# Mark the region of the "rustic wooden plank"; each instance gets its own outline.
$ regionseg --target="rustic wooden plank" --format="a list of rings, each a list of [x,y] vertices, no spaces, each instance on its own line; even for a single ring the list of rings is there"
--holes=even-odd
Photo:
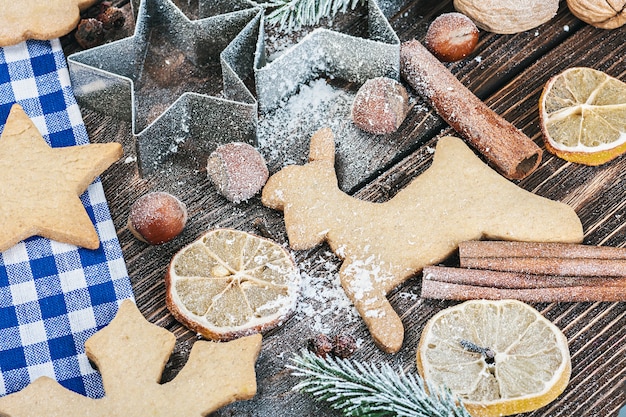
[[[572,351],[575,359],[572,383],[562,398],[546,408],[530,414],[535,416],[580,415],[614,415],[621,404],[611,399],[620,396],[620,382],[624,377],[626,354],[623,341],[626,336],[623,327],[624,303],[595,305],[566,303],[550,306],[550,315],[563,313],[563,320],[571,324],[579,324],[586,319],[594,322],[574,336],[570,336]],[[568,202],[576,207],[587,231],[585,240],[591,244],[608,244],[622,247],[626,244],[624,232],[624,170],[626,161],[623,157],[603,167],[585,167],[567,163],[547,154],[541,168],[534,174],[519,184],[544,196]],[[510,118],[514,123],[534,129],[533,137],[539,138],[536,105],[542,86],[549,76],[572,65],[587,65],[610,71],[613,75],[623,79],[624,70],[615,68],[620,64],[612,57],[624,55],[623,42],[623,33],[606,33],[585,27],[520,76],[487,101],[497,110],[503,111],[512,106],[522,110],[519,117],[532,122],[527,124],[519,123],[517,116]],[[397,171],[408,173],[411,171],[411,162],[403,161],[404,166]],[[574,52],[581,45],[593,45],[580,54]],[[421,172],[423,165],[417,163],[415,171]],[[588,341],[583,345],[576,343],[579,339]],[[604,52],[606,48],[615,53],[608,55]]]
[[[281,214],[262,207],[258,198],[235,206],[216,194],[204,171],[171,165],[159,175],[149,178],[140,178],[132,158],[136,153],[129,124],[83,108],[83,115],[92,140],[96,142],[119,141],[130,159],[121,161],[101,176],[140,309],[150,320],[174,332],[179,340],[163,380],[171,380],[184,363],[190,347],[197,338],[173,319],[164,306],[164,274],[170,259],[179,248],[192,241],[204,230],[216,227],[232,227],[255,232],[254,220],[261,217],[268,223],[276,241],[287,243]],[[541,144],[537,113],[537,103],[541,89],[550,75],[572,65],[589,65],[626,80],[626,53],[623,41],[626,30],[601,31],[582,24],[569,13],[562,2],[558,16],[535,31],[505,36],[482,33],[478,52],[472,59],[447,65],[459,79],[493,108]],[[626,348],[625,303],[562,303],[534,305],[547,317],[563,329],[570,343],[574,368],[571,382],[565,393],[549,406],[528,415],[538,417],[616,415],[625,397],[619,386],[626,368]],[[542,164],[534,174],[518,184],[535,193],[572,204],[584,222],[586,243],[626,247],[626,157],[596,168],[573,165],[546,154]],[[358,197],[372,201],[385,201],[430,165],[433,148],[438,135],[454,133],[417,97],[418,104],[399,133],[358,146],[359,154],[339,154],[338,169],[341,176],[353,175],[353,180],[344,182],[344,188]],[[292,390],[297,381],[284,367],[291,355],[304,347],[307,339],[315,334],[318,323],[314,317],[303,314],[265,336],[257,367],[259,392],[254,400],[234,404],[216,412],[215,416],[310,416],[339,414]],[[354,334],[362,342],[354,358],[374,362],[384,361],[411,372],[415,371],[415,354],[420,332],[430,316],[453,303],[419,298],[419,280],[417,276],[388,295],[392,304],[401,315],[406,328],[405,345],[397,355],[386,355],[374,347],[361,320],[346,308],[321,316],[330,329]],[[187,229],[173,242],[155,247],[146,245],[134,239],[125,226],[130,205],[140,196],[152,190],[165,190],[180,196],[188,205],[190,217]],[[442,12],[452,10],[451,2],[411,0],[390,21],[402,39],[423,38],[430,20]],[[325,244],[316,249],[294,253],[298,263],[306,274],[332,279],[332,270],[340,264]],[[354,161],[363,155],[371,161],[369,168],[356,174],[350,172]],[[305,155],[306,140],[300,152]]]

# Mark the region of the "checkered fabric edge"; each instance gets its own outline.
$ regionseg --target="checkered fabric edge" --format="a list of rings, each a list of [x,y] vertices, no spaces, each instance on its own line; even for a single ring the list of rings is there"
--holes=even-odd
[[[84,352],[84,341],[114,318],[121,300],[134,298],[120,246],[101,184],[98,178],[80,198],[99,233],[101,244],[98,250],[88,250],[38,237],[30,238],[0,254],[0,396],[20,390],[40,376],[49,376],[65,387],[81,394],[96,398],[104,395],[101,377],[91,366]],[[20,103],[46,140],[53,147],[71,146],[89,143],[88,135],[72,90],[66,62],[59,39],[49,41],[29,41],[13,46],[0,48],[0,130],[2,130],[10,109],[14,103]]]

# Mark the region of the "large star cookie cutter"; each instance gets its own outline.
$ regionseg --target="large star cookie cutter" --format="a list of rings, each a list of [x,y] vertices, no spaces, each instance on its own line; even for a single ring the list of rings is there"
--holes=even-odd
[[[260,111],[264,113],[277,108],[284,100],[298,91],[299,86],[321,76],[326,76],[360,84],[371,78],[383,76],[398,79],[400,62],[400,40],[387,19],[386,13],[391,13],[398,5],[385,3],[383,10],[376,0],[368,0],[367,5],[368,37],[354,36],[324,28],[317,28],[307,35],[303,39],[270,63],[265,50],[264,30],[260,31],[257,54],[254,63],[257,97]]]
[[[235,1],[229,0],[214,0],[200,1],[194,4],[187,0],[173,0],[177,7],[190,16],[200,17],[204,18],[255,7],[260,7],[259,4],[251,0],[239,0]],[[130,4],[135,18],[136,19],[139,11],[141,0],[131,0]],[[387,0],[390,1],[404,1],[402,0]]]
[[[75,94],[80,105],[119,118],[130,120],[137,145],[138,166],[142,176],[154,174],[169,159],[184,161],[198,170],[206,161],[206,156],[222,143],[233,141],[256,143],[256,129],[258,121],[257,101],[243,81],[253,77],[254,56],[256,50],[263,10],[251,2],[243,0],[229,0],[231,12],[191,21],[171,0],[142,0],[137,11],[137,23],[133,36],[68,56],[68,65]],[[216,4],[223,8],[226,0],[219,0]]]
[[[136,138],[139,171],[144,176],[156,173],[169,160],[179,161],[197,170],[205,163],[207,155],[221,143],[239,141],[255,144],[259,110],[269,112],[298,91],[300,85],[324,75],[360,84],[370,78],[385,76],[398,79],[400,42],[386,16],[398,7],[398,0],[381,1],[382,8],[376,0],[367,1],[368,36],[355,36],[323,28],[316,29],[275,60],[268,60],[265,45],[264,8],[251,0],[202,0],[198,2],[197,20],[191,20],[170,0],[131,0],[137,23],[134,36],[71,55],[68,62],[75,94],[81,106],[131,121],[133,134]],[[195,78],[201,79],[204,73],[186,77],[175,71],[183,61],[201,71],[211,63],[219,62],[221,73],[219,82],[211,75],[204,78],[204,84],[224,84],[220,94],[175,89]],[[151,82],[158,88],[142,91],[146,69],[160,68]],[[174,55],[164,55],[158,48],[164,43],[171,45]],[[255,82],[256,98],[245,85]]]

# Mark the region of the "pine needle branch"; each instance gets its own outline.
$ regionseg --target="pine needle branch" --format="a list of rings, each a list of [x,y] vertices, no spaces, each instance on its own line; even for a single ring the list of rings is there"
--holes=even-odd
[[[339,410],[347,417],[472,417],[449,390],[441,390],[424,383],[420,376],[401,372],[396,372],[387,364],[382,364],[380,368],[372,365],[349,360],[330,357],[322,358],[308,351],[304,350],[292,359],[293,364],[286,366],[294,371],[291,374],[305,378],[293,388],[312,395],[318,400],[328,402],[333,409]]]
[[[259,5],[272,10],[267,16],[268,23],[278,23],[281,29],[287,29],[298,28],[302,26],[308,26],[317,24],[322,18],[335,16],[338,12],[345,12],[349,9],[354,10],[358,4],[363,4],[365,0],[271,0],[267,2]]]

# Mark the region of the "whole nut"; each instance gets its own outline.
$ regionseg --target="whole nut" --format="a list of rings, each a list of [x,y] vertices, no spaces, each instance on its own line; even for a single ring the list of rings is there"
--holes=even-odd
[[[595,27],[605,29],[614,29],[626,24],[626,0],[567,0],[567,5],[572,14],[581,20]]]
[[[249,199],[259,192],[266,182],[269,176],[269,172],[263,157],[254,147],[246,143],[238,142],[232,142],[218,147],[209,157],[207,163],[207,174],[209,178],[216,187],[219,193],[232,202],[236,204]]]
[[[522,32],[536,27],[552,19],[557,13],[559,4],[559,0],[454,0],[453,4],[456,10],[471,18],[479,28],[490,32],[504,34],[512,34]]]
[[[185,204],[181,202],[177,197],[165,192],[153,192],[143,196],[137,200],[131,207],[127,225],[129,229],[135,237],[144,242],[153,245],[163,244],[170,241],[179,235],[185,227],[187,220],[187,212]]]
[[[460,13],[454,12],[440,15],[429,26],[425,39],[425,45],[429,51],[435,55],[439,60],[448,62],[457,61],[463,59],[473,52],[479,40],[479,31],[477,27],[470,18]]]
[[[398,82],[390,78],[382,77],[377,77],[366,81],[357,92],[352,105],[351,113],[351,117],[355,125],[362,130],[374,134],[386,134],[394,132],[398,129],[403,122],[410,108],[406,89]]]

